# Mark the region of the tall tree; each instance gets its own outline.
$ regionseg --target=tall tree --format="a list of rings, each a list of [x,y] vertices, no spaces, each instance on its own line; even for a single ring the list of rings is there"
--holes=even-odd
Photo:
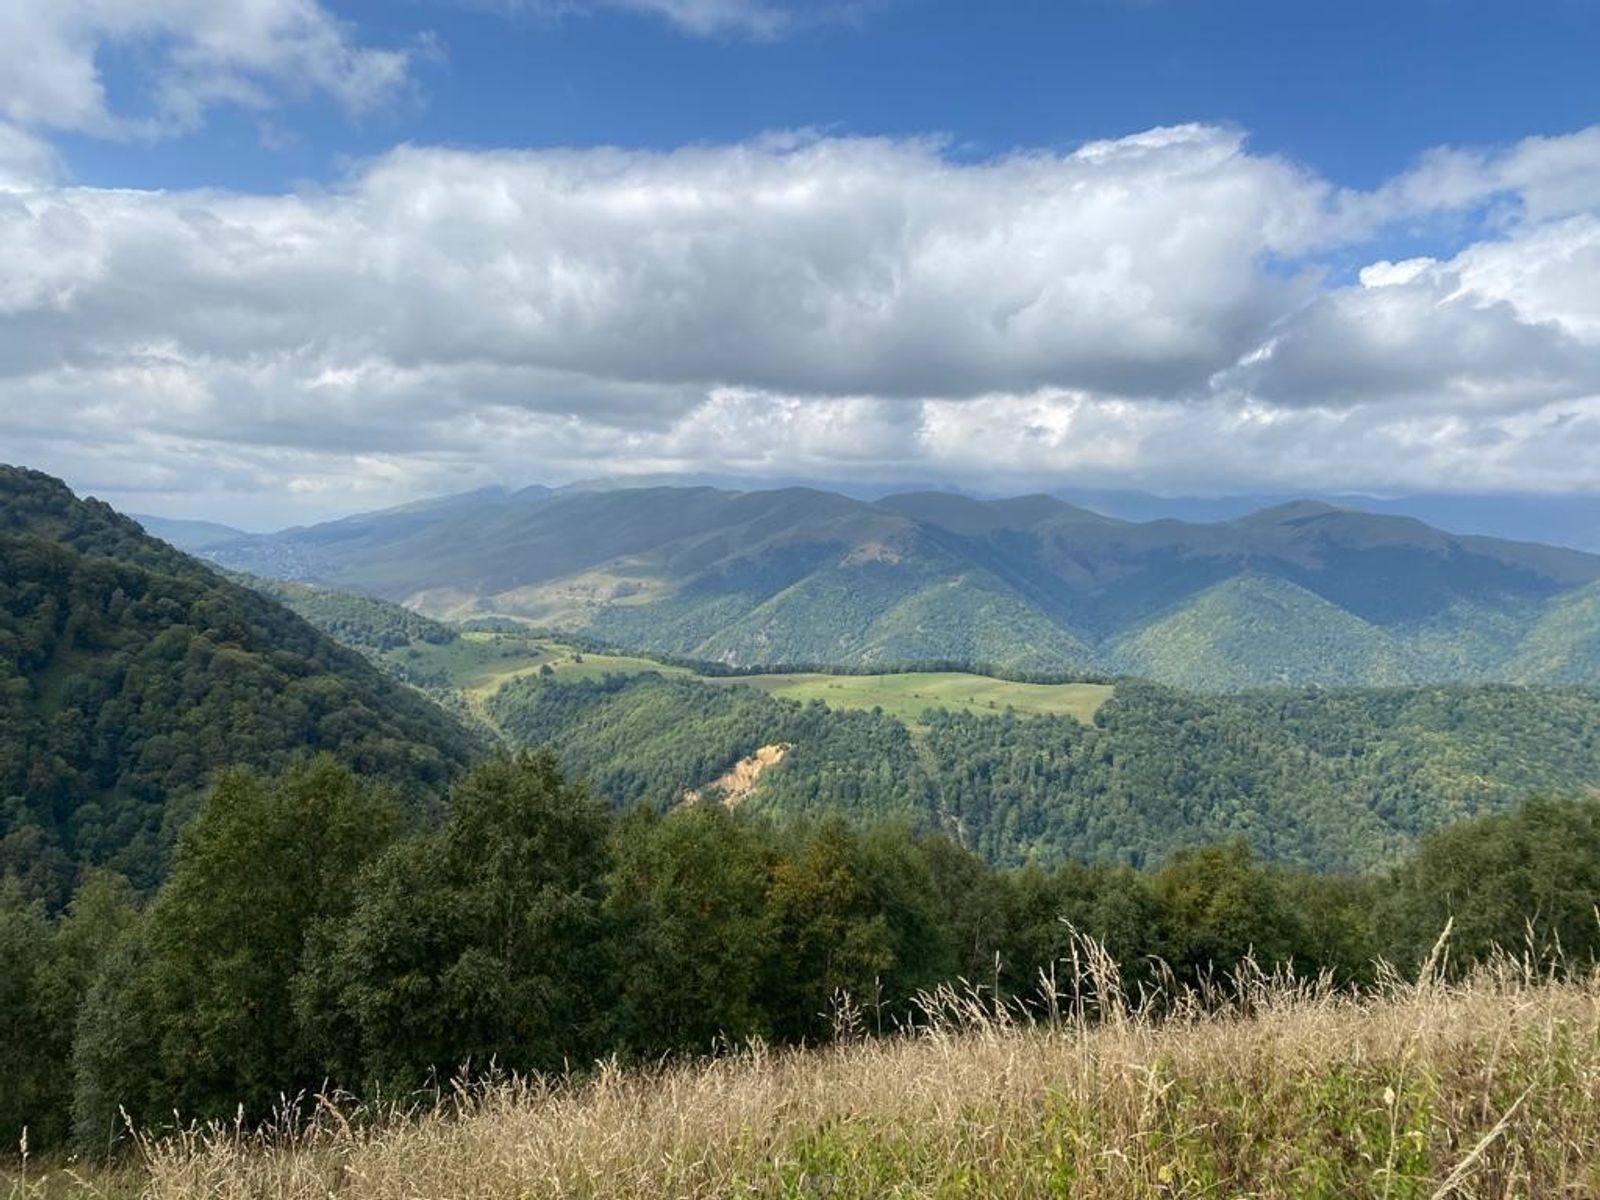
[[[481,764],[453,789],[448,817],[439,832],[401,842],[361,876],[361,897],[347,919],[325,923],[314,940],[299,988],[300,1012],[345,1080],[409,1088],[467,1065],[523,1071],[557,1069],[596,1050],[600,1007],[609,991],[600,910],[609,818],[583,787],[563,780],[552,754],[526,753]]]
[[[1514,811],[1444,829],[1425,838],[1416,855],[1396,870],[1378,916],[1387,954],[1403,967],[1415,966],[1452,921],[1451,957],[1461,968],[1497,948],[1518,954],[1531,950],[1538,958],[1559,953],[1570,963],[1589,964],[1600,950],[1600,806],[1592,801],[1559,801],[1534,799]]]
[[[614,865],[607,881],[606,911],[614,926],[617,989],[615,1014],[619,1039],[639,1052],[652,1053],[678,1049],[708,1050],[718,1037],[739,1041],[768,1031],[758,989],[772,949],[762,907],[772,868],[772,856],[750,824],[716,804],[702,803],[658,819],[647,810],[633,810],[619,824],[613,842]]]
[[[79,1057],[78,1102],[80,1131],[95,1142],[113,1125],[119,1104],[143,1120],[164,1120],[173,1112],[201,1118],[231,1114],[238,1105],[260,1117],[284,1095],[319,1083],[321,1076],[292,1004],[293,986],[313,923],[349,909],[360,868],[390,841],[399,827],[399,810],[388,793],[360,780],[347,768],[326,756],[292,766],[274,783],[242,769],[220,775],[181,840],[173,874],[154,900],[142,927],[112,957],[87,1006]]]
[[[767,989],[777,1035],[790,1039],[825,1037],[838,1001],[846,998],[876,1026],[897,1015],[917,988],[936,982],[956,959],[939,923],[940,900],[927,860],[901,830],[862,834],[835,818],[821,823],[778,863],[765,905],[776,949]]]
[[[1307,940],[1297,915],[1287,906],[1274,876],[1254,862],[1249,848],[1241,841],[1230,845],[1181,852],[1157,873],[1152,884],[1165,924],[1166,960],[1188,981],[1229,970],[1248,955],[1265,965],[1291,960]]]
[[[52,1103],[52,1080],[60,1072],[59,1047],[62,1030],[51,1026],[52,1014],[44,1000],[45,982],[55,957],[55,943],[41,903],[26,903],[16,879],[0,879],[0,1077],[6,1082],[0,1089],[0,1153],[16,1150],[25,1129],[31,1129],[37,1146],[40,1121],[48,1121]]]

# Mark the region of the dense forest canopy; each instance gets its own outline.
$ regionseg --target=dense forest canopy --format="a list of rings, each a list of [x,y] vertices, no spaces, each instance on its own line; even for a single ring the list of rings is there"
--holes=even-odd
[[[1072,859],[1134,865],[1154,864],[1180,848],[1239,838],[1271,861],[1315,869],[1366,869],[1396,860],[1430,829],[1513,805],[1530,794],[1593,795],[1600,789],[1600,697],[1588,690],[1465,685],[1401,689],[1270,691],[1217,697],[1124,680],[1088,726],[1073,718],[927,710],[915,728],[881,711],[848,711],[778,700],[733,682],[644,674],[568,682],[535,674],[513,679],[486,706],[501,728],[520,745],[554,745],[565,763],[614,803],[672,807],[687,788],[703,788],[762,747],[783,744],[789,751],[764,772],[746,804],[781,817],[845,814],[863,825],[894,818],[951,834],[995,864]]]
[[[440,646],[452,642],[460,636],[453,626],[437,621],[402,606],[363,595],[246,575],[234,575],[235,581],[276,600],[340,643],[363,652],[376,653],[405,647],[417,642]]]
[[[584,639],[554,640],[510,626],[440,644],[432,623],[423,620],[404,647],[377,653],[384,668],[493,728],[514,746],[555,746],[564,763],[611,803],[670,808],[767,748],[769,761],[742,781],[739,802],[783,818],[841,814],[864,826],[890,818],[949,833],[993,863],[1085,861],[1152,865],[1180,848],[1240,837],[1267,860],[1317,869],[1366,869],[1394,861],[1429,830],[1540,794],[1591,796],[1600,788],[1600,700],[1591,689],[1468,684],[1364,689],[1267,689],[1224,695],[1188,692],[1128,678],[1114,683],[1109,700],[1054,719],[1006,709],[1025,690],[958,674],[909,689],[894,685],[915,675],[812,676],[801,690],[823,704],[781,701],[789,674],[758,676],[682,659],[653,664]],[[414,615],[389,602],[261,581],[305,615],[369,651],[407,628]],[[859,680],[883,705],[845,703]],[[967,691],[991,697],[982,703],[964,703]]]
[[[95,501],[78,499],[59,482],[36,472],[0,466],[0,874],[20,877],[28,893],[63,904],[84,866],[110,865],[146,890],[160,878],[167,847],[213,771],[232,765],[276,767],[292,756],[326,750],[363,772],[421,797],[442,788],[478,751],[474,737],[419,693],[387,679],[363,659],[279,605],[144,533],[137,524]]]
[[[326,756],[271,778],[241,770],[221,774],[181,838],[173,874],[145,906],[118,876],[96,873],[59,918],[24,900],[14,880],[0,886],[0,1039],[0,1144],[15,1144],[25,1124],[35,1149],[67,1145],[102,1154],[125,1133],[124,1112],[142,1127],[195,1118],[255,1123],[307,1088],[396,1100],[496,1071],[583,1072],[600,1056],[644,1063],[759,1038],[788,1043],[891,1030],[916,1019],[918,992],[947,981],[972,990],[978,1003],[1033,1007],[1073,1003],[1073,937],[1091,935],[1115,957],[1130,991],[1170,970],[1181,983],[1221,979],[1247,956],[1354,987],[1373,980],[1379,955],[1413,971],[1452,918],[1451,970],[1460,971],[1498,947],[1531,952],[1531,970],[1559,963],[1585,970],[1600,946],[1592,905],[1600,879],[1600,805],[1541,802],[1434,834],[1393,871],[1365,876],[1299,874],[1259,863],[1242,843],[1180,851],[1154,873],[1104,865],[993,870],[945,837],[917,837],[893,825],[862,832],[837,819],[781,825],[702,801],[661,815],[642,807],[615,815],[542,754],[487,761],[456,784],[441,826],[409,834],[393,796]]]

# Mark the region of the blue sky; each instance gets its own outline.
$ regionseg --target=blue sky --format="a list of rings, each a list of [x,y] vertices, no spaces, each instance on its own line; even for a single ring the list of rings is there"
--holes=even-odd
[[[13,266],[0,282],[0,456],[35,463],[133,508],[274,524],[486,483],[677,470],[1219,492],[1263,488],[1600,491],[1600,4],[1593,0],[1309,4],[1110,0],[794,4],[773,0],[17,0],[0,17],[0,242]]]
[[[323,97],[272,113],[284,143],[264,152],[257,115],[237,111],[213,113],[198,134],[153,144],[74,138],[65,150],[79,179],[108,186],[282,188],[337,176],[348,157],[379,154],[398,141],[489,147],[619,146],[669,148],[687,143],[740,141],[774,129],[816,128],[843,134],[949,137],[959,153],[985,157],[1021,147],[1060,149],[1157,126],[1199,121],[1238,125],[1261,151],[1288,155],[1351,187],[1374,187],[1438,145],[1490,145],[1583,128],[1600,116],[1600,5],[1593,0],[1530,0],[1521,4],[1438,0],[1350,0],[1337,4],[1284,3],[1280,0],[886,0],[772,36],[729,28],[699,37],[672,20],[625,10],[551,11],[492,0],[344,0],[324,5],[374,45],[419,52],[414,92],[389,109],[353,120]],[[111,57],[107,83],[137,106],[149,82],[136,54]]]

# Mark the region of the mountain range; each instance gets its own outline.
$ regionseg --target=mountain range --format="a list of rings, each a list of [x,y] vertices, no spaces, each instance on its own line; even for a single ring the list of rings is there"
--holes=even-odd
[[[1536,793],[1593,791],[1597,692],[1591,688],[1472,686],[1273,690],[1214,697],[1123,679],[1088,720],[936,708],[912,722],[879,709],[792,702],[635,660],[630,671],[532,668],[507,633],[464,634],[371,595],[382,591],[456,613],[514,613],[734,662],[854,656],[857,663],[935,655],[1083,666],[1140,657],[1150,673],[1198,664],[1220,689],[1266,677],[1398,675],[1428,654],[1437,671],[1481,671],[1483,647],[1502,636],[1512,669],[1550,679],[1592,659],[1597,559],[1567,550],[1446,535],[1415,522],[1300,503],[1213,525],[1119,522],[1040,496],[993,502],[926,492],[867,501],[800,488],[753,493],[677,488],[475,493],[264,538],[224,538],[222,550],[366,586],[369,596],[226,576],[46,475],[0,467],[0,872],[52,907],[65,902],[91,867],[109,866],[149,889],[166,873],[174,840],[213,772],[233,764],[273,769],[306,752],[326,752],[392,784],[429,813],[446,783],[487,744],[414,688],[378,674],[374,661],[415,683],[412,660],[501,666],[503,685],[456,709],[513,746],[550,745],[608,801],[670,807],[755,755],[781,748],[746,802],[777,817],[838,813],[868,824],[888,817],[949,831],[996,863],[1077,858],[1146,863],[1193,842],[1238,836],[1275,860],[1346,869],[1384,862],[1426,829]]]
[[[1600,493],[1409,493],[1393,495],[1331,491],[1256,492],[1209,495],[1159,494],[1135,489],[1058,486],[1037,489],[1054,497],[1110,517],[1135,522],[1169,519],[1198,523],[1231,520],[1267,508],[1309,499],[1376,514],[1412,517],[1451,532],[1539,542],[1600,554]],[[879,479],[823,480],[801,476],[759,477],[710,473],[662,473],[592,478],[565,485],[556,491],[587,491],[660,486],[703,486],[739,491],[808,487],[870,501],[906,492],[946,491],[976,499],[1000,499],[1018,490],[964,489],[945,483]],[[241,530],[212,522],[137,516],[152,532],[193,552],[205,544],[250,536]]]
[[[217,528],[151,523],[152,530],[227,568],[377,595],[441,618],[505,616],[638,649],[737,665],[962,662],[1018,672],[1138,675],[1191,688],[1230,689],[1279,684],[1364,685],[1460,680],[1600,683],[1600,557],[1566,548],[1441,531],[1413,518],[1299,500],[1218,522],[1125,521],[1043,494],[993,500],[934,490],[866,498],[802,487],[741,491],[708,486],[572,488],[487,489],[272,534],[220,537]]]

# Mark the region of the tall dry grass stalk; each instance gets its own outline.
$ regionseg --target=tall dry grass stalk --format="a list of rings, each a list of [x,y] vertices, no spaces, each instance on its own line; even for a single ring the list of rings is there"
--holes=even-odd
[[[1546,972],[1505,957],[1452,984],[1430,969],[1417,984],[1391,974],[1364,998],[1252,966],[1203,992],[1170,988],[1126,1002],[1111,959],[1085,938],[1065,994],[1050,991],[1042,1018],[999,1009],[983,994],[946,989],[922,999],[925,1018],[914,1032],[797,1052],[754,1046],[718,1059],[628,1072],[608,1064],[584,1081],[523,1080],[459,1092],[434,1108],[367,1122],[333,1101],[266,1131],[211,1127],[141,1142],[147,1195],[158,1200],[262,1198],[381,1200],[547,1197],[1175,1197],[1600,1197],[1600,975]]]

